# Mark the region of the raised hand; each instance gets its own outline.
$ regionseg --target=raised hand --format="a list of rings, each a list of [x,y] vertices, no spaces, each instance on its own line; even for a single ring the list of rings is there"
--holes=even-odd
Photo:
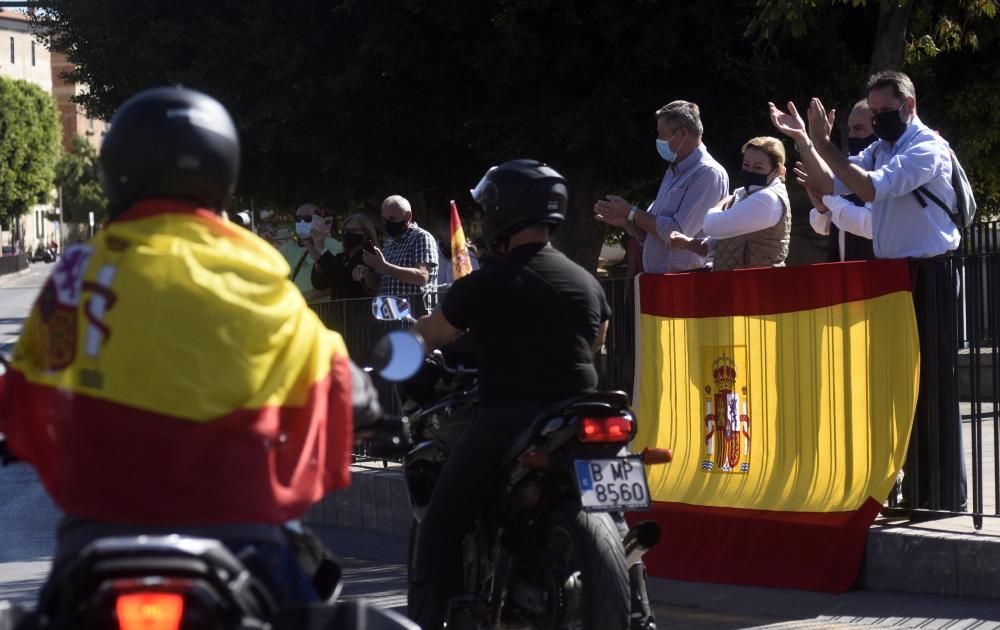
[[[594,206],[594,213],[597,220],[616,227],[623,227],[627,222],[627,216],[632,206],[622,197],[615,195],[607,195],[605,199],[597,201]]]
[[[812,98],[810,102],[810,106],[807,114],[809,123],[809,135],[814,144],[826,143],[829,139],[835,117],[836,110],[833,109],[828,113],[822,103],[818,98]]]
[[[793,170],[795,174],[797,182],[808,190],[808,186],[809,176],[807,171],[804,165],[801,161],[797,161]]]
[[[772,122],[777,130],[797,142],[807,136],[805,123],[799,114],[793,102],[789,101],[787,104],[787,113],[784,113],[775,106],[773,102],[768,103]]]

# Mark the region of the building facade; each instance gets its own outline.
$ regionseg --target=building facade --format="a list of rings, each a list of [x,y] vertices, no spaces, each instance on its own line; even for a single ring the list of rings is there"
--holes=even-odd
[[[52,53],[32,35],[28,17],[23,13],[11,10],[0,10],[0,75],[13,79],[22,79],[37,85],[55,98],[62,122],[62,142],[64,150],[69,151],[75,136],[85,137],[97,150],[108,127],[107,123],[87,116],[81,107],[72,101],[73,97],[85,91],[87,87],[67,81],[63,75],[74,68],[63,53]],[[16,247],[32,252],[40,244],[56,243],[60,250],[67,239],[67,227],[58,220],[59,207],[55,204],[38,204],[11,229],[0,231],[0,252],[9,253]],[[57,190],[52,197],[58,201]]]

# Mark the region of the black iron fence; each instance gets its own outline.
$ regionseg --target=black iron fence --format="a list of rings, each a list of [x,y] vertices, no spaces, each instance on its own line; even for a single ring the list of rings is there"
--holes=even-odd
[[[14,273],[22,270],[28,267],[27,255],[21,252],[20,254],[0,255],[0,275]]]
[[[913,502],[914,508],[901,508],[896,493],[892,493],[886,511],[933,518],[960,515],[971,515],[977,528],[981,527],[983,517],[1000,517],[1000,417],[995,400],[1000,388],[1000,370],[994,368],[993,359],[1000,351],[1000,227],[1000,222],[976,225],[968,230],[962,248],[947,261],[960,289],[956,303],[957,343],[954,362],[943,362],[956,368],[942,371],[941,378],[953,379],[958,395],[962,428],[961,435],[968,480],[968,512],[940,509],[933,499]],[[613,312],[605,347],[596,359],[602,389],[621,389],[631,394],[633,390],[636,336],[634,304],[634,280],[621,278],[600,280]],[[379,337],[401,324],[375,321],[369,299],[314,303],[314,308],[326,324],[342,333],[352,357],[363,366],[367,361],[371,347]],[[379,387],[384,405],[389,412],[398,412],[399,402],[393,386],[380,382]],[[938,425],[931,423],[923,428],[928,433],[920,437],[916,425],[911,440],[925,439],[932,451],[939,445]],[[917,476],[921,465],[927,468],[935,463],[912,458],[905,465],[906,474]]]

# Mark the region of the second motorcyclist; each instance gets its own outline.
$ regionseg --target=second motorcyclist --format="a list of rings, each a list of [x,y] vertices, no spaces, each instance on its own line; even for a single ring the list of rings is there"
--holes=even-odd
[[[534,160],[513,160],[490,169],[471,193],[484,212],[483,235],[496,261],[455,282],[438,309],[419,320],[414,329],[430,347],[441,347],[467,331],[476,349],[480,390],[479,411],[449,455],[437,483],[417,537],[410,597],[410,616],[425,628],[440,628],[444,622],[449,600],[462,592],[461,539],[491,496],[489,489],[496,484],[504,453],[546,405],[597,389],[598,379],[592,355],[603,344],[611,312],[603,291],[595,278],[548,243],[551,234],[565,219],[568,196],[566,180],[550,166]],[[651,620],[647,606],[642,621]]]

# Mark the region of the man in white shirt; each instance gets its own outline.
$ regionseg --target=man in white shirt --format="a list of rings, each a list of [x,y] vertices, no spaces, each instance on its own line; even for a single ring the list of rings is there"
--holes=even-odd
[[[872,240],[871,217],[871,206],[862,202],[854,193],[844,196],[820,195],[807,187],[806,189],[815,207],[810,211],[810,223],[814,231],[822,235],[829,235],[828,262],[875,259]],[[866,100],[860,100],[853,107],[848,118],[848,155],[858,155],[866,148],[879,140],[872,127],[872,114]]]
[[[958,247],[962,235],[947,211],[915,192],[926,190],[952,209],[956,204],[956,194],[951,184],[952,169],[950,148],[947,142],[918,119],[914,84],[906,74],[885,70],[870,77],[867,88],[867,102],[872,111],[874,133],[881,139],[857,155],[846,159],[829,140],[830,126],[822,102],[813,97],[809,110],[809,132],[791,102],[785,114],[769,103],[774,127],[794,140],[804,163],[804,184],[824,194],[852,192],[870,204],[874,253],[879,258],[915,258],[914,300],[921,354],[918,398],[903,490],[908,507],[965,511],[968,497],[961,424],[956,387],[957,354],[956,301],[958,280],[953,260],[944,256]]]

